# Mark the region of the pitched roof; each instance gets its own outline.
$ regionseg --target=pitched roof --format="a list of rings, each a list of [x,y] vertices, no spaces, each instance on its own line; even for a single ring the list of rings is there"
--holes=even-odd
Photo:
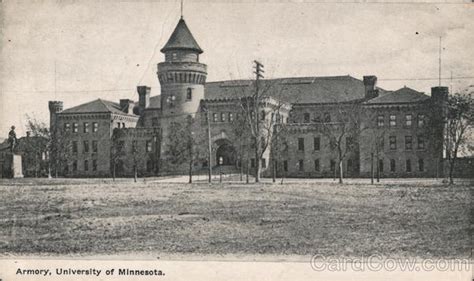
[[[400,89],[377,97],[370,100],[365,103],[370,104],[383,104],[404,103],[410,103],[424,101],[430,98],[430,97],[421,92],[412,89],[407,87],[404,87]]]
[[[99,113],[106,113],[127,114],[121,109],[119,104],[110,101],[99,99],[93,101],[76,106],[65,110],[60,113],[92,113],[90,112]],[[128,114],[131,115],[133,114]]]
[[[365,89],[363,81],[347,75],[348,76],[316,77],[307,77],[287,78],[269,79],[261,80],[259,86],[263,95],[268,95],[286,102],[295,103],[328,103],[357,100],[365,97]],[[231,81],[226,81],[210,82],[205,84],[205,98],[210,100],[223,99],[227,99],[253,95],[255,88],[253,80],[233,80]],[[381,91],[385,92],[382,88]]]
[[[181,18],[178,23],[170,37],[168,41],[165,45],[161,50],[163,53],[170,50],[192,50],[201,53],[203,52],[194,38],[192,34],[186,24],[183,18]]]

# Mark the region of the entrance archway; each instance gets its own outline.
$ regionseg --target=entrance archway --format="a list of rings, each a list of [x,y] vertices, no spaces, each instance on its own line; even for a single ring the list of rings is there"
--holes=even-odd
[[[236,151],[234,147],[229,141],[218,141],[215,143],[219,145],[216,151],[216,162],[214,162],[218,165],[235,165],[236,163]]]

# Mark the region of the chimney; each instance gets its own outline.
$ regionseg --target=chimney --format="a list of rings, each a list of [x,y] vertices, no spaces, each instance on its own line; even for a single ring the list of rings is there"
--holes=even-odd
[[[363,81],[365,88],[365,97],[366,99],[370,99],[374,98],[378,96],[378,90],[376,89],[377,77],[375,76],[365,76],[363,77]]]
[[[120,107],[122,111],[129,114],[133,114],[134,101],[129,99],[120,99]]]
[[[146,107],[147,109],[150,103],[150,94],[151,88],[146,86],[137,86],[137,90],[139,97],[139,101],[138,106],[139,104],[139,111],[141,115],[143,111]]]
[[[432,87],[431,90],[431,99],[436,103],[441,103],[447,100],[449,91],[448,87],[440,86],[436,86],[438,87]]]

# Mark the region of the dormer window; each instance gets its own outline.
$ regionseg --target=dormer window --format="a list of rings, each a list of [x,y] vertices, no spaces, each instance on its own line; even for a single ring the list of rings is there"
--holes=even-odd
[[[187,88],[186,99],[188,101],[192,100],[192,88]]]

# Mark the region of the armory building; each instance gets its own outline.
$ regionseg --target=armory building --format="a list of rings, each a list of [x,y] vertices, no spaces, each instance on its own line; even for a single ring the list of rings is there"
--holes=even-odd
[[[164,62],[158,63],[157,75],[161,88],[160,95],[154,95],[148,86],[137,86],[138,102],[123,98],[117,102],[99,99],[64,110],[62,101],[49,101],[51,133],[53,133],[55,162],[54,168],[63,176],[130,176],[136,173],[145,176],[187,172],[190,165],[195,171],[204,170],[209,166],[226,166],[227,170],[245,169],[260,164],[264,175],[276,174],[291,177],[330,177],[341,168],[350,177],[368,176],[375,170],[382,177],[433,177],[442,174],[443,126],[442,122],[448,91],[446,87],[433,87],[430,96],[406,87],[391,92],[377,87],[377,76],[364,76],[362,80],[349,76],[319,77],[298,77],[258,80],[238,80],[206,82],[207,66],[198,59],[203,51],[193,37],[184,20],[180,19],[170,38],[161,51],[165,56]],[[249,141],[249,134],[241,122],[256,105],[258,116],[252,115],[248,118],[259,118],[265,136],[273,135],[259,161],[255,161],[255,154],[249,153],[255,144]],[[201,155],[190,162],[180,162],[173,158],[174,146],[184,141],[176,128],[193,123],[193,132],[204,141],[193,143]],[[258,85],[260,97],[257,103],[251,103]],[[210,162],[207,156],[209,143],[211,147]]]

